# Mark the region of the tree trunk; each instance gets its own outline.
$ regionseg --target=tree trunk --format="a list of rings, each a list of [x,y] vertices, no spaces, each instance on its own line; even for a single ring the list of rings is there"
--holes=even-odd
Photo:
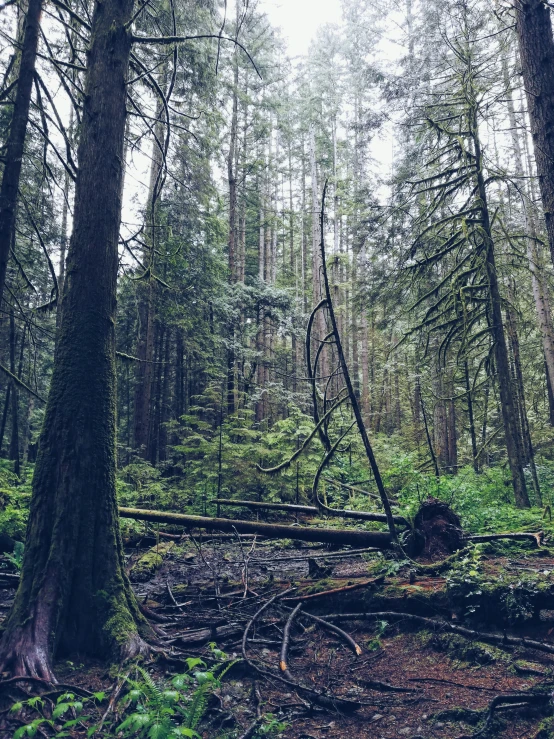
[[[19,476],[20,472],[19,431],[19,398],[18,387],[14,380],[12,381],[11,398],[11,434],[9,456],[10,460],[14,462],[14,473]],[[10,312],[10,371],[14,376],[18,376],[16,364],[16,345],[17,341],[15,325],[15,319],[13,309]],[[22,349],[23,351],[24,338],[22,338]]]
[[[547,377],[551,387],[554,383],[554,332],[548,287],[542,267],[539,250],[536,239],[537,233],[535,214],[531,204],[534,200],[533,193],[527,194],[523,156],[517,129],[517,121],[512,93],[510,86],[510,77],[507,60],[505,55],[502,60],[503,77],[507,92],[507,103],[516,175],[521,179],[520,187],[526,196],[522,207],[527,238],[527,257],[531,274],[533,295],[542,341]]]
[[[20,176],[35,68],[42,6],[42,0],[29,0],[21,56],[17,86],[10,128],[5,147],[3,176],[0,191],[0,305],[2,300],[10,249],[13,241]]]
[[[468,362],[464,361],[464,374],[465,378],[466,394],[468,413],[469,427],[471,442],[473,467],[476,474],[480,472],[478,457],[476,433],[475,424],[473,402],[473,394],[470,381]]]
[[[478,194],[482,204],[481,210],[485,237],[485,251],[486,269],[489,286],[489,304],[491,333],[495,348],[495,358],[506,446],[516,505],[520,507],[530,507],[523,469],[522,446],[517,430],[516,412],[511,380],[508,353],[502,317],[502,307],[488,205],[488,201],[483,168],[483,161],[477,121],[475,114],[470,123],[472,138],[475,150]]]
[[[101,656],[128,657],[146,649],[141,637],[152,633],[141,615],[125,571],[117,513],[115,485],[115,379],[115,317],[125,120],[126,81],[131,42],[125,26],[132,16],[133,0],[102,0],[94,9],[78,161],[73,232],[69,247],[63,312],[51,386],[35,471],[21,580],[0,647],[0,670],[53,680],[52,663],[55,654],[79,652]]]
[[[518,38],[524,85],[527,97],[535,157],[552,261],[554,262],[554,42],[550,8],[541,0],[518,0],[514,5],[516,12],[516,29]]]

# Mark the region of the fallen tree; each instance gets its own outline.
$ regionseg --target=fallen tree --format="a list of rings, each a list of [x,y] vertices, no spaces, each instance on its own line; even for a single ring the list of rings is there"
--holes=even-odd
[[[377,522],[387,523],[387,519],[386,514],[361,511],[357,511],[341,509],[334,509],[326,507],[322,510],[315,506],[271,503],[241,500],[223,499],[216,499],[212,501],[219,505],[239,507],[246,507],[256,510],[275,510],[298,514],[318,515],[322,513],[338,517]],[[393,516],[393,520],[395,524],[402,525],[409,527],[409,522],[403,516]]]
[[[303,541],[363,547],[375,547],[381,549],[387,549],[391,547],[391,537],[389,533],[357,530],[291,526],[279,524],[269,524],[257,522],[179,514],[162,511],[139,509],[120,507],[119,512],[120,517],[159,523],[176,524],[188,529],[200,528],[209,531],[221,531],[240,534],[245,533],[257,534],[272,538],[291,539]]]

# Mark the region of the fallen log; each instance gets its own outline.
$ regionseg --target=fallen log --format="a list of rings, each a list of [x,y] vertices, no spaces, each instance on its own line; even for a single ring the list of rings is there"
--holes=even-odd
[[[386,514],[369,512],[340,509],[334,509],[327,507],[322,511],[315,506],[269,503],[253,501],[225,499],[216,499],[212,502],[221,505],[250,508],[254,510],[277,510],[297,514],[318,515],[322,513],[338,517],[386,523]],[[393,520],[395,524],[409,527],[409,522],[403,516],[394,516]]]
[[[387,549],[391,547],[390,533],[343,529],[332,529],[281,525],[219,518],[212,518],[159,511],[119,507],[119,513],[120,517],[138,520],[172,524],[176,524],[189,529],[197,528],[235,533],[249,533],[261,535],[271,538],[291,539],[303,541],[326,543],[341,545],[354,545],[360,547],[375,547],[381,549]]]
[[[542,545],[544,537],[544,532],[520,532],[477,535],[471,535],[466,537],[466,540],[472,543],[481,543],[499,540],[532,541],[539,547]]]

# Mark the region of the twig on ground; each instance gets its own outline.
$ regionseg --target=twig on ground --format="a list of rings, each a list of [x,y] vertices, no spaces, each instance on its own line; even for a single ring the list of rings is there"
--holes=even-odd
[[[550,644],[528,639],[524,637],[513,637],[506,634],[495,634],[477,631],[448,622],[401,612],[387,611],[385,612],[345,613],[331,614],[325,617],[329,620],[368,620],[381,619],[406,620],[434,631],[439,630],[458,634],[472,640],[494,644],[502,648],[509,646],[522,646],[526,648],[554,654],[554,644]]]
[[[300,602],[291,612],[286,622],[283,633],[283,637],[280,655],[279,668],[287,679],[291,680],[292,676],[289,671],[287,662],[290,639],[290,633],[293,622],[301,608]]]
[[[301,596],[297,596],[284,599],[288,602],[307,601],[317,599],[363,588],[373,585],[381,585],[385,580],[384,575],[376,578],[359,583],[316,593]]]

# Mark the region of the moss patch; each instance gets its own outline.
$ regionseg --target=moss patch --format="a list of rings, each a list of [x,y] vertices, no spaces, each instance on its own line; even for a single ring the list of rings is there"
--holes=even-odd
[[[148,580],[161,565],[165,556],[169,553],[174,546],[174,541],[160,543],[152,548],[137,561],[131,570],[130,575],[131,580],[137,582],[142,582]]]

